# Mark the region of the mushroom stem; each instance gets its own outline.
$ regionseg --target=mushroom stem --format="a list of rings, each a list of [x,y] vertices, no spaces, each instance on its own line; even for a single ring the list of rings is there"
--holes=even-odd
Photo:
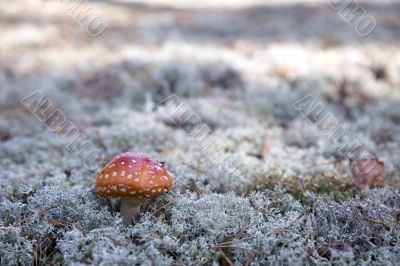
[[[123,218],[123,224],[127,226],[132,224],[139,219],[140,215],[140,206],[143,204],[148,202],[150,200],[147,198],[122,198],[121,200],[121,204],[120,211]]]

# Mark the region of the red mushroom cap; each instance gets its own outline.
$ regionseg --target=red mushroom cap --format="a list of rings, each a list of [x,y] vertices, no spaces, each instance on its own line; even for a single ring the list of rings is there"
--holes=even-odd
[[[128,197],[137,198],[158,196],[170,191],[172,184],[172,177],[162,164],[149,158],[149,156],[141,153],[139,154],[128,152],[119,155],[112,159],[104,168],[97,178],[95,188],[97,194],[104,197]]]

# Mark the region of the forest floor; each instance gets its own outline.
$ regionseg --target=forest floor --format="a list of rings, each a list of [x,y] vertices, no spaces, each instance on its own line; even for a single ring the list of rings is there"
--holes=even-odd
[[[0,248],[0,265],[82,265],[244,265],[365,264],[388,265],[400,263],[400,7],[396,1],[353,1],[354,6],[363,8],[376,22],[376,30],[363,38],[328,1],[315,0],[301,1],[211,1],[165,0],[143,1],[91,1],[84,4],[108,23],[104,31],[94,37],[69,1],[0,1]],[[133,226],[123,227],[117,200],[107,200],[97,196],[92,189],[97,175],[110,158],[125,151],[143,152],[160,161],[164,161],[174,179],[172,192],[153,200],[142,208],[140,220]],[[305,105],[310,99],[345,132],[346,138],[334,141],[317,118],[305,115]],[[66,129],[47,122],[49,111],[57,111],[80,132],[79,139],[91,147],[75,147],[65,138]],[[375,164],[369,173],[359,174],[353,169],[358,160],[345,151],[353,144],[372,155]],[[166,111],[165,102],[172,94],[196,119],[188,124],[176,123],[179,117]],[[48,111],[36,110],[23,99],[34,93],[50,103]],[[199,129],[201,124],[208,129],[210,144],[202,142],[191,129]],[[86,156],[91,151],[100,151],[90,165]]]

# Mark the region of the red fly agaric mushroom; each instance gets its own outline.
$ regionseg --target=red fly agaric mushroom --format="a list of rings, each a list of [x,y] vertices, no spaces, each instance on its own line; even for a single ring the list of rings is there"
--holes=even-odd
[[[146,203],[153,197],[161,195],[170,191],[172,184],[172,178],[168,171],[164,168],[163,164],[153,160],[147,155],[142,153],[138,154],[128,152],[119,155],[112,159],[104,168],[97,178],[95,188],[96,193],[103,197],[121,197],[121,213],[124,225],[130,225],[139,217],[140,205]]]

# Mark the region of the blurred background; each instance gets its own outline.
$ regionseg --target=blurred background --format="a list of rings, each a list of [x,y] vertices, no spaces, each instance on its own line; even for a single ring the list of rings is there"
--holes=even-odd
[[[339,64],[371,66],[373,64],[383,64],[388,55],[395,55],[393,50],[398,44],[399,22],[398,17],[399,7],[397,1],[383,0],[359,0],[348,7],[354,10],[360,7],[377,21],[377,28],[367,37],[359,36],[354,29],[329,3],[346,1],[311,0],[257,1],[203,1],[199,3],[184,0],[124,1],[32,1],[1,1],[1,59],[4,66],[13,69],[17,73],[34,73],[39,74],[49,72],[59,73],[71,71],[90,63],[92,68],[104,66],[126,60],[136,61],[167,60],[175,59],[189,61],[191,57],[202,57],[205,61],[215,53],[215,60],[224,56],[237,61],[243,60],[254,65],[256,70],[266,75],[283,72],[282,68],[289,68],[290,79],[309,73],[325,72],[339,68]],[[106,29],[96,37],[92,37],[85,29],[86,23],[79,23],[86,14],[91,15],[96,14],[108,23]],[[369,58],[362,58],[364,49],[378,50],[380,54],[371,53]],[[176,58],[166,58],[173,52]]]
[[[160,125],[156,112],[157,103],[174,93],[189,104],[200,118],[227,142],[234,142],[228,149],[244,153],[247,157],[258,154],[269,137],[278,139],[283,148],[292,146],[308,153],[317,147],[317,155],[327,160],[345,159],[332,144],[292,108],[293,103],[307,95],[311,95],[329,111],[373,153],[385,160],[392,174],[398,175],[396,165],[399,135],[399,89],[400,79],[399,22],[400,4],[395,1],[329,1],[317,0],[297,1],[293,0],[277,1],[204,1],[200,3],[184,0],[122,1],[1,1],[0,6],[0,67],[2,140],[6,141],[18,136],[24,137],[41,136],[43,129],[20,103],[20,99],[37,89],[52,101],[90,138],[108,138],[101,132],[114,132],[109,138],[119,138],[110,124],[135,126],[135,120],[130,115]],[[168,144],[157,145],[147,134],[147,129],[160,138],[150,127],[139,134],[138,140],[125,145],[122,140],[100,145],[108,156],[134,147],[157,153],[166,148]],[[365,16],[376,24],[366,34],[362,34],[359,23]],[[248,148],[243,136],[252,135],[251,131],[258,132]],[[176,128],[162,136],[174,143]],[[142,134],[147,137],[142,145]],[[289,162],[284,168],[291,167]]]

